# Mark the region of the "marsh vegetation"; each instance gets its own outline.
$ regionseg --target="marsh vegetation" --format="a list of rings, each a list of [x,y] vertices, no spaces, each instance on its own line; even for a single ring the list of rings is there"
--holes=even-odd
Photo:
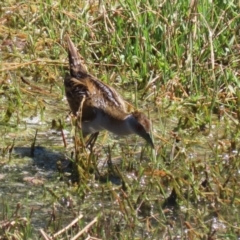
[[[240,159],[239,155],[240,143],[240,53],[240,27],[239,1],[164,1],[158,0],[82,1],[78,0],[68,1],[27,1],[5,0],[0,3],[0,135],[0,197],[0,239],[50,239],[50,235],[56,239],[240,239]],[[138,137],[119,138],[105,132],[101,133],[92,153],[84,150],[78,153],[80,175],[77,183],[71,179],[75,156],[73,136],[78,136],[72,123],[64,92],[63,79],[68,68],[68,63],[65,38],[66,33],[72,38],[86,62],[89,71],[103,81],[115,88],[136,108],[140,109],[149,116],[153,124],[152,129],[155,146],[154,152]]]

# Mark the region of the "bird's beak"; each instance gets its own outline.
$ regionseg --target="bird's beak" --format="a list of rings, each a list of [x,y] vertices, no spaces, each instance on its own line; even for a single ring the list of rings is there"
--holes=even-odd
[[[150,133],[148,133],[145,139],[150,146],[154,149],[154,144],[151,137]]]

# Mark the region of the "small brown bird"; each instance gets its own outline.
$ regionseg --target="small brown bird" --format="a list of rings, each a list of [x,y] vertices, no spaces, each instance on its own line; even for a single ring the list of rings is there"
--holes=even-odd
[[[79,119],[80,123],[79,125],[82,131],[84,137],[90,134],[97,136],[100,131],[106,130],[118,135],[123,135],[136,134],[144,138],[154,149],[154,145],[150,134],[150,122],[144,114],[136,111],[131,113],[127,113],[124,100],[122,98],[113,88],[102,82],[95,77],[89,74],[85,66],[81,63],[81,59],[76,47],[67,35],[68,53],[70,68],[70,75],[66,76],[64,81],[66,96],[72,113]]]

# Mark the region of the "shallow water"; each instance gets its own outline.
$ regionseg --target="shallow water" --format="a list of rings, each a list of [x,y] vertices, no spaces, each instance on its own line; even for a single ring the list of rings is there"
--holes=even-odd
[[[215,216],[215,212],[211,206],[213,196],[219,191],[219,185],[224,183],[224,178],[227,174],[224,170],[224,165],[229,166],[229,162],[237,156],[238,152],[229,152],[230,136],[224,120],[218,120],[213,114],[211,131],[199,131],[197,127],[188,128],[177,131],[180,140],[174,140],[173,131],[177,127],[180,113],[171,110],[158,116],[153,116],[163,109],[154,112],[150,111],[154,124],[153,125],[156,150],[155,163],[151,162],[151,151],[143,151],[144,142],[137,137],[119,139],[111,134],[102,133],[96,145],[97,159],[98,168],[100,172],[106,171],[109,158],[109,145],[111,150],[111,161],[121,169],[125,179],[134,189],[134,195],[130,198],[134,203],[143,191],[147,196],[148,202],[139,215],[139,219],[149,217],[151,226],[159,229],[153,234],[164,239],[169,230],[175,236],[183,236],[181,218],[186,222],[185,213],[193,214],[188,220],[193,227],[197,227],[197,222],[193,219],[197,212],[206,211],[205,220],[215,229],[221,233],[225,232],[227,227],[221,219]],[[0,125],[1,139],[0,145],[2,156],[0,163],[0,193],[1,199],[0,212],[4,212],[7,206],[11,213],[15,211],[18,202],[20,205],[20,216],[29,216],[32,208],[31,223],[35,232],[41,228],[52,227],[49,229],[58,229],[49,223],[53,213],[57,216],[58,226],[65,226],[81,212],[85,215],[83,222],[88,222],[100,213],[106,212],[103,223],[114,224],[108,219],[113,217],[114,221],[120,221],[122,232],[129,224],[122,219],[121,212],[112,195],[114,191],[118,192],[122,182],[120,177],[112,175],[104,179],[92,175],[88,182],[88,188],[76,191],[75,187],[69,184],[69,175],[71,171],[70,157],[73,150],[72,129],[68,116],[68,107],[64,98],[59,93],[56,100],[46,97],[44,108],[31,107],[19,112],[14,112],[9,122]],[[173,222],[168,231],[161,225],[163,214],[161,209],[166,198],[172,193],[172,188],[175,183],[183,189],[179,197],[183,199],[188,199],[187,194],[194,199],[188,209],[184,204],[177,209],[167,205],[168,212],[164,215],[165,221]],[[206,172],[211,168],[215,171],[217,176],[221,170],[223,179],[219,179],[210,173],[209,181],[212,189],[202,193],[201,198],[193,191],[199,191],[195,186],[196,180],[199,187],[206,178]],[[147,230],[145,221],[139,221],[134,232],[133,236],[148,239],[154,239],[152,231]],[[64,134],[68,147],[64,147],[61,132],[52,128],[52,119],[64,123]],[[180,177],[174,181],[180,182],[172,182],[171,177],[166,174],[167,170]],[[59,161],[64,168],[63,173],[59,173],[57,165]],[[224,210],[220,211],[220,215],[232,211],[227,205]],[[34,141],[36,130],[38,130],[33,154],[31,146]],[[235,178],[239,181],[239,173],[234,172]],[[13,152],[8,152],[14,142]],[[7,103],[6,99],[1,99],[3,105]],[[140,174],[138,170],[145,168],[144,172]],[[184,109],[182,116],[187,115]],[[181,172],[186,170],[186,176]],[[229,189],[233,186],[231,180]],[[210,201],[208,205],[203,201]],[[238,207],[234,211],[239,212]],[[161,186],[164,192],[160,191]]]

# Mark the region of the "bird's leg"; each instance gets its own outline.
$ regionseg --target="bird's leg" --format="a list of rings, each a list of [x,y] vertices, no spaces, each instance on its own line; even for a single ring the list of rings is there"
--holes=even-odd
[[[85,145],[86,148],[90,148],[89,149],[92,153],[92,150],[97,139],[99,134],[99,132],[97,132],[92,134],[91,134]]]

